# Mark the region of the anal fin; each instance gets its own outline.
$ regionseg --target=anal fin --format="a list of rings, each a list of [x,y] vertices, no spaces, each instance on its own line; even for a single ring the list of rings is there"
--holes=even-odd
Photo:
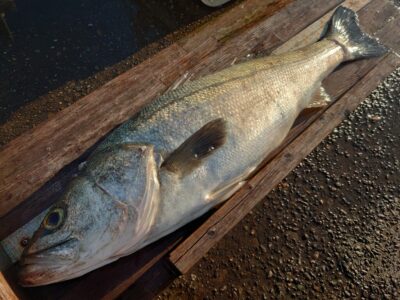
[[[308,108],[319,108],[327,106],[332,100],[330,96],[322,86],[320,86],[320,88],[316,91],[311,100],[309,106],[308,104]]]

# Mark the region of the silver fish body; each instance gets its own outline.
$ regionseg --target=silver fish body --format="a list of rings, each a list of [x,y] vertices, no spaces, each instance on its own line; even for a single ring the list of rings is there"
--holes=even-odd
[[[225,119],[227,126],[226,143],[214,153],[203,161],[201,166],[183,178],[179,178],[172,172],[163,169],[159,174],[161,186],[160,193],[161,203],[160,212],[147,242],[153,241],[199,216],[229,196],[261,161],[282,142],[300,111],[308,106],[313,94],[319,92],[322,80],[344,59],[343,49],[332,41],[322,41],[304,49],[280,56],[261,58],[240,64],[187,84],[162,96],[156,103],[146,109],[136,118],[126,123],[110,136],[101,148],[116,144],[130,143],[154,145],[154,151],[161,157],[166,157],[205,124],[219,118]]]
[[[79,276],[120,257],[132,253],[200,216],[212,207],[231,196],[245,181],[248,176],[267,155],[282,143],[299,113],[311,103],[314,95],[319,93],[322,80],[345,60],[381,55],[386,50],[374,40],[361,32],[358,27],[356,15],[348,9],[339,8],[333,17],[331,28],[326,39],[294,52],[247,61],[181,86],[160,97],[134,117],[115,130],[93,153],[81,175],[74,179],[64,196],[49,212],[22,255],[21,283],[26,286],[40,285],[60,281]]]

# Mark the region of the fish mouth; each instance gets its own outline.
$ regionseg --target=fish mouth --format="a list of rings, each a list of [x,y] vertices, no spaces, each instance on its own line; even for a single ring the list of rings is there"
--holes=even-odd
[[[77,253],[74,251],[78,239],[70,238],[50,247],[44,248],[34,252],[29,252],[29,248],[22,256],[19,265],[20,266],[18,276],[20,285],[27,287],[42,285],[60,281],[66,274],[67,269],[70,269],[72,265],[76,262],[76,257]]]

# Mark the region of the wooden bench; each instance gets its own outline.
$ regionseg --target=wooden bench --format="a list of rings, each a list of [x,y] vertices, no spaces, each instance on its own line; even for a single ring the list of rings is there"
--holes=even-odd
[[[0,151],[0,240],[10,234],[56,201],[66,183],[77,171],[79,163],[87,157],[95,146],[110,130],[136,113],[144,106],[183,77],[195,78],[238,62],[250,55],[264,55],[285,52],[316,41],[325,23],[336,6],[342,4],[357,11],[364,29],[377,37],[394,51],[381,58],[357,61],[343,65],[325,80],[324,86],[334,100],[328,108],[306,110],[299,117],[283,144],[261,164],[259,168],[242,189],[220,207],[172,234],[133,254],[79,278],[62,283],[36,288],[22,288],[17,285],[14,267],[0,274],[0,299],[114,299],[129,288],[128,293],[139,299],[151,298],[179,275],[187,272],[233,227],[345,118],[377,85],[384,78],[400,65],[400,57],[395,53],[400,47],[400,13],[389,0],[269,0],[246,0],[197,30],[63,110],[52,118],[12,141]]]

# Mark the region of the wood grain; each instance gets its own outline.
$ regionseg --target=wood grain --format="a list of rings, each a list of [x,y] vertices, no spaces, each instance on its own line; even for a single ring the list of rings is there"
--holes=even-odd
[[[309,26],[300,33],[294,37],[287,41],[282,45],[274,50],[272,54],[281,54],[290,51],[296,50],[306,45],[314,43],[320,38],[322,29],[327,23],[330,19],[334,11],[333,9],[329,12]],[[347,0],[340,4],[340,5],[351,9],[356,12],[357,12],[367,4],[371,2],[371,0]]]
[[[184,237],[188,236],[192,229],[198,227],[195,233],[189,236],[196,238],[196,242],[189,238],[175,250],[184,249],[184,251],[172,252],[171,259],[174,263],[174,253],[179,255],[175,257],[178,261],[176,265],[181,272],[185,272],[232,227],[276,184],[314,147],[336,125],[325,118],[335,118],[338,123],[344,116],[343,111],[354,109],[357,105],[381,79],[399,65],[399,59],[392,54],[379,62],[379,66],[375,67],[379,60],[370,60],[366,66],[360,62],[349,64],[350,68],[337,70],[343,72],[325,83],[333,89],[337,85],[342,87],[336,90],[336,98],[342,97],[321,116],[322,111],[316,111],[303,115],[291,132],[291,141],[287,140],[286,148],[278,154],[274,160],[260,170],[249,182],[246,187],[237,194],[206,220],[199,220],[163,239],[134,254],[78,279],[64,283],[40,288],[23,289],[30,294],[30,299],[44,299],[55,298],[74,299],[111,299],[118,296],[126,287],[135,282],[136,296],[138,290],[142,291],[141,296],[151,296],[178,273],[166,263],[164,256]],[[205,35],[203,39],[198,39],[193,45],[205,47],[211,44],[214,48],[204,56],[202,51],[198,51],[199,59],[194,66],[190,60],[190,54],[184,53],[174,61],[189,65],[194,75],[203,72],[210,72],[232,62],[240,52],[242,56],[248,51],[267,51],[271,52],[285,41],[283,37],[292,36],[324,14],[340,2],[330,3],[319,1],[319,11],[305,9],[314,1],[298,1],[291,5],[304,5],[302,10],[291,7],[289,11],[282,9],[278,14],[287,15],[281,19],[274,15],[275,21],[271,23],[263,18],[256,17],[247,25],[241,25],[224,38]],[[184,73],[185,67],[172,71],[164,66],[166,78],[154,74],[154,78],[166,87]],[[308,13],[317,14],[309,17],[297,18],[303,22],[300,27],[290,26],[280,27],[278,23]],[[395,18],[387,27],[381,28],[391,31],[392,38],[397,36],[392,33],[397,23]],[[351,84],[336,83],[345,74]],[[371,31],[385,24],[381,18],[375,27],[371,26]],[[188,43],[175,44],[187,52]],[[376,7],[385,8],[389,2],[385,1],[374,8],[379,11]],[[241,47],[241,38],[244,46],[236,52],[234,45]],[[292,31],[291,35],[286,32],[281,34],[279,29]],[[384,38],[389,39],[391,34],[381,34]],[[263,37],[271,43],[261,42]],[[263,30],[257,30],[256,26],[262,26]],[[153,278],[157,278],[160,282],[152,282]],[[365,18],[372,15],[364,12]],[[245,202],[240,196],[240,192],[243,198],[247,194]],[[373,17],[381,17],[379,12]],[[4,225],[0,219],[0,229]],[[229,51],[231,56],[227,55],[224,51]],[[248,34],[253,34],[254,41]],[[331,111],[335,106],[338,111]],[[141,65],[143,69],[143,73],[147,69]],[[379,0],[372,1],[375,5]],[[255,3],[253,0],[245,3]],[[353,85],[363,77],[358,84]],[[397,43],[393,42],[395,49]],[[160,63],[159,68],[164,68]],[[350,75],[356,72],[356,76]],[[309,126],[316,119],[315,123]]]
[[[192,75],[208,68],[212,70],[213,61],[205,58],[212,52],[224,45],[230,44],[231,39],[236,33],[246,37],[246,32],[240,31],[241,26],[255,26],[259,21],[269,17],[293,0],[249,0],[244,4],[233,8],[184,39],[174,44],[85,97],[59,113],[53,118],[14,140],[4,147],[0,153],[0,239],[13,232],[52,204],[62,192],[65,185],[77,171],[79,163],[90,154],[91,146],[114,127],[136,113],[144,105],[148,103],[189,70]],[[236,54],[231,51],[225,55],[232,60]],[[238,44],[235,50],[240,51],[245,48]],[[75,161],[59,172],[62,167],[74,160]],[[54,177],[46,185],[42,186],[50,177]],[[30,194],[39,188],[41,188],[27,199]]]
[[[193,37],[179,42],[186,50],[175,44],[131,70],[121,75],[103,87],[69,107],[58,116],[35,129],[30,134],[22,136],[11,142],[0,154],[0,178],[0,238],[5,237],[49,206],[56,200],[66,183],[76,172],[80,159],[70,165],[46,185],[24,202],[22,197],[34,186],[38,188],[46,178],[50,177],[64,165],[84,151],[101,133],[109,130],[123,119],[136,112],[152,98],[159,88],[164,89],[188,71],[193,79],[227,66],[237,57],[242,57],[256,49],[272,50],[284,42],[269,37],[279,35],[281,30],[285,30],[287,36],[292,36],[341,2],[337,0],[327,2],[314,0],[302,1],[267,1],[249,0],[218,18],[215,22],[203,27]],[[308,16],[291,28],[280,28],[278,24],[289,22],[288,18],[300,18],[300,16]],[[264,8],[263,18],[247,17],[255,6]],[[249,20],[245,28],[241,30],[236,29],[239,16]],[[311,11],[304,12],[307,4],[315,8]],[[70,128],[64,124],[69,122],[76,124]],[[285,4],[290,11],[290,15],[285,9],[280,9]],[[122,103],[117,107],[112,107],[115,101]],[[49,154],[44,156],[39,153],[49,150]],[[53,135],[51,132],[57,127],[58,133]],[[145,93],[145,88],[150,89],[151,95]],[[217,28],[216,38],[211,32]],[[59,128],[63,123],[67,128]],[[26,178],[31,178],[31,182],[26,182]],[[99,104],[106,100],[107,105]],[[143,90],[135,95],[137,89]],[[227,30],[232,23],[233,29]],[[35,139],[39,145],[33,145]],[[198,35],[205,36],[201,40]],[[6,193],[9,198],[2,197]],[[270,40],[270,45],[264,42]],[[130,89],[124,89],[128,84]],[[98,126],[98,123],[107,127]],[[56,145],[51,147],[45,144]],[[193,49],[189,54],[188,49]],[[13,192],[9,195],[6,191]],[[279,13],[273,14],[279,9]],[[84,116],[80,120],[82,112]],[[74,142],[68,142],[71,138]],[[89,155],[90,149],[85,155]],[[10,208],[16,208],[10,212]],[[135,79],[141,78],[140,82]],[[46,137],[42,136],[46,132]]]
[[[206,56],[221,45],[218,41],[229,36],[235,30],[253,22],[262,15],[270,14],[292,1],[286,0],[272,2],[260,0],[248,0],[246,5],[238,7],[222,17],[225,25],[220,28],[212,24],[206,26],[192,38],[188,38],[180,45],[174,44],[138,66],[124,73],[54,116],[54,117],[12,141],[1,150],[0,157],[0,218],[19,204],[58,172],[63,167],[80,156],[92,145],[112,129],[136,113],[146,104],[161,93],[184,72],[196,65]]]
[[[0,271],[0,300],[17,300],[18,298],[15,294],[14,292],[9,285],[2,273]]]
[[[44,295],[61,295],[66,299],[74,298],[77,294],[81,295],[83,299],[88,298],[114,297],[120,293],[128,286],[137,280],[137,278],[158,261],[161,256],[165,254],[165,249],[170,249],[165,245],[159,249],[153,245],[150,249],[156,249],[155,252],[147,251],[145,256],[137,254],[124,258],[117,262],[96,271],[78,280],[59,285],[33,289],[30,292],[31,296],[36,294],[36,298],[43,299]],[[304,1],[297,1],[290,5],[290,14],[282,10],[272,17],[272,21],[260,20],[245,30],[236,32],[235,35],[223,40],[223,46],[215,52],[220,53],[211,59],[209,55],[201,61],[200,66],[195,68],[193,74],[199,74],[205,70],[212,73],[217,63],[219,67],[227,65],[238,55],[244,55],[249,51],[259,46],[260,40],[264,41],[264,38],[273,34],[278,34],[280,29],[277,25],[281,22],[287,22],[288,17],[299,17],[305,15],[309,18],[303,17],[296,27],[284,28],[284,30],[290,30],[284,34],[288,36],[294,35],[337,4],[342,1],[337,1],[326,3],[310,0],[309,3],[313,4],[316,8],[309,12]],[[263,47],[272,49],[280,45],[283,41],[277,39],[274,43],[268,44],[263,43]],[[131,267],[130,271],[127,270],[127,266],[140,266],[136,268]],[[137,67],[142,69],[143,73],[146,69],[142,65]],[[169,241],[173,246],[175,240]],[[161,64],[156,67],[162,69]],[[86,287],[97,287],[92,289]],[[196,48],[197,52],[205,52],[200,51]],[[220,59],[222,55],[224,59]],[[261,29],[256,30],[256,27]],[[174,75],[167,78],[174,77]],[[110,274],[112,274],[110,281]]]
[[[246,203],[253,207],[261,198],[254,195],[252,191],[257,185],[257,178],[264,176],[263,169],[253,177],[246,186],[241,189],[234,197],[229,200],[199,228],[187,239],[176,248],[170,255],[171,262],[183,273],[187,272],[216,242],[246,214],[249,210],[242,210],[238,208],[241,202]],[[364,29],[371,33],[375,32],[378,37],[384,42],[390,39],[399,40],[397,27],[398,12],[389,1],[374,1],[367,4],[360,12],[359,16],[361,21],[364,25]],[[351,63],[341,68],[334,73],[326,80],[324,84],[335,100],[346,92],[369,71],[377,65],[379,59],[370,59]],[[290,147],[292,142],[299,136],[303,137],[305,133],[301,133],[315,120],[323,114],[323,111],[317,111],[312,114],[304,114],[300,116],[284,143],[271,155],[267,158],[265,162],[269,161],[272,157]],[[279,181],[271,181],[271,185],[263,190],[265,196],[283,177],[276,174],[280,178]],[[308,38],[295,37],[297,45],[301,45],[301,40],[307,42]],[[319,142],[326,136],[322,134],[314,137]],[[238,219],[229,218],[222,221],[228,214],[232,214]],[[375,22],[368,22],[372,14],[373,14]],[[282,168],[288,161],[281,160]],[[376,86],[367,86],[366,89],[372,89]],[[309,34],[310,30],[306,29],[303,33]],[[391,18],[394,20],[388,23],[385,21]],[[392,62],[394,56],[390,56],[389,62]],[[392,36],[395,31],[398,36]],[[298,155],[304,155],[300,150]],[[336,119],[333,123],[338,124]],[[277,159],[275,156],[272,163]],[[389,68],[390,64],[385,68]],[[358,103],[363,99],[359,99]],[[216,228],[215,224],[219,224]],[[385,60],[388,65],[387,59]]]

